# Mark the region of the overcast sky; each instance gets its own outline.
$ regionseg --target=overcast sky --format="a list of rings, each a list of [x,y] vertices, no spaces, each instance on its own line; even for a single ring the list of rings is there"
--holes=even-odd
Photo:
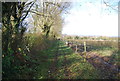
[[[117,10],[113,10],[113,9],[105,5],[102,0],[80,0],[80,2],[74,2],[72,5],[72,7],[70,11],[70,14],[64,15],[63,17],[65,18],[65,22],[64,27],[62,33],[64,34],[73,35],[77,35],[94,36],[118,36],[118,14]],[[109,0],[109,2],[107,4],[112,6],[113,8],[117,9],[118,5],[118,1],[120,0]]]

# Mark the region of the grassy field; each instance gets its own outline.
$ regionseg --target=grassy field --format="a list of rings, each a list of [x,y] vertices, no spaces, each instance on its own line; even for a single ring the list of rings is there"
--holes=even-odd
[[[79,45],[80,44],[84,44],[85,41],[86,43],[86,44],[91,46],[90,51],[92,53],[96,54],[97,55],[106,62],[110,64],[111,65],[116,66],[119,70],[120,68],[120,63],[119,58],[120,60],[120,54],[119,56],[120,52],[118,44],[118,41],[117,38],[113,40],[112,39],[110,40],[101,40],[103,41],[99,40],[91,40],[87,39],[89,40],[86,40],[82,39],[84,40],[78,39],[74,39],[76,40],[71,39],[67,39],[67,41],[73,42],[73,44]],[[116,78],[120,78],[120,73],[118,72],[119,73],[115,76],[113,77]]]
[[[107,74],[101,74],[101,70],[98,69],[101,67],[97,67],[97,69],[88,59],[81,55],[85,53],[75,53],[75,52],[72,48],[65,45],[65,41],[61,40],[54,40],[50,41],[46,40],[42,42],[41,42],[42,38],[41,40],[37,39],[37,40],[31,49],[29,54],[27,54],[26,59],[31,61],[32,64],[24,65],[19,67],[19,69],[21,73],[16,74],[17,78],[28,79],[102,79],[106,79],[106,75],[111,72],[108,70]],[[119,70],[120,68],[120,60],[119,62],[120,56],[118,55],[120,52],[117,47],[117,42],[114,42],[110,41],[109,43],[105,41],[86,41],[87,45],[93,46],[92,47],[89,52],[86,53],[86,54],[90,52],[92,54],[90,55],[95,54],[99,56],[107,62],[111,64],[112,65],[118,66]],[[82,40],[75,40],[74,42],[77,44],[83,44],[84,41]],[[120,73],[117,73],[117,75],[111,77],[114,79],[119,78],[120,74]],[[44,43],[49,46],[42,46],[42,43]],[[45,47],[44,49],[40,47]],[[93,58],[93,60],[95,59],[97,58]],[[98,60],[97,60],[95,61],[100,61]],[[110,43],[111,42],[113,43]],[[104,73],[104,70],[103,71]]]
[[[69,47],[67,47],[63,41],[59,41],[57,40],[52,43],[50,47],[45,50],[39,51],[37,51],[37,54],[33,55],[31,59],[35,59],[34,62],[35,64],[33,69],[35,70],[34,72],[35,74],[32,73],[33,78],[36,79],[51,79],[49,78],[58,79],[101,79],[103,76],[100,71],[100,70],[97,69],[90,63],[78,53],[74,53],[74,51]],[[118,60],[120,57],[117,55],[120,53],[117,48],[108,46],[101,46],[94,44],[92,50],[91,48],[91,52],[97,53],[98,54],[102,57],[105,58],[105,57],[109,58],[109,61],[107,61],[113,65],[118,65],[119,68],[120,63],[119,65],[120,61]],[[113,78],[118,78],[119,74],[118,74]]]
[[[36,58],[35,63],[37,63],[37,65],[35,65],[35,68],[31,68],[35,70],[35,72],[33,73],[35,73],[33,78],[36,79],[47,79],[51,78],[58,79],[100,79],[101,77],[99,75],[99,71],[97,70],[88,62],[83,57],[78,54],[75,53],[71,50],[72,49],[64,45],[64,43],[60,41],[57,41],[53,43],[53,46],[50,46],[52,47],[46,50],[40,51],[38,52],[41,54],[33,55],[37,57],[33,57],[35,59]]]

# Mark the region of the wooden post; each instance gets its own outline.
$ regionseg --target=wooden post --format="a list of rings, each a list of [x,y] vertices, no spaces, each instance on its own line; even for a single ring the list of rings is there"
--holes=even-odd
[[[77,54],[77,49],[78,49],[76,44],[75,54],[76,52]]]
[[[86,42],[84,42],[84,52],[86,52]]]

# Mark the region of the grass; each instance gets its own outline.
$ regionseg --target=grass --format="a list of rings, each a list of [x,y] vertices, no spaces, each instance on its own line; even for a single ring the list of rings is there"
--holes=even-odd
[[[54,43],[53,46],[52,46],[46,50],[40,51],[39,52],[36,57],[37,57],[38,60],[36,62],[40,64],[36,66],[36,76],[35,74],[34,79],[43,79],[48,78],[49,68],[49,67],[52,63],[54,58],[54,54],[56,53],[57,47],[56,48],[57,44],[58,43]]]
[[[33,67],[32,67],[30,71],[32,74],[34,76],[30,78],[39,79],[50,79],[51,77],[55,79],[99,79],[101,78],[100,73],[100,71],[96,69],[85,59],[77,53],[74,53],[72,49],[71,48],[66,46],[63,41],[59,41],[55,40],[57,41],[52,42],[49,47],[43,50],[38,50],[34,52],[36,53],[32,53],[31,58],[31,59],[35,59],[33,60],[34,62]],[[109,56],[111,58],[115,58],[110,61],[114,64],[118,64],[120,63],[118,59],[119,57],[117,56],[119,52],[118,52],[116,48],[107,46],[94,46],[92,50],[92,51],[97,53],[101,55],[102,56]],[[57,55],[57,60],[55,60],[55,56]],[[56,69],[56,70],[53,69],[57,68]]]
[[[98,54],[106,60],[104,61],[106,61],[109,63],[116,66],[120,69],[120,59],[119,61],[120,57],[119,53],[120,55],[120,50],[118,48],[118,41],[95,41],[85,40],[88,46],[89,45],[93,47],[90,49],[92,53]],[[73,43],[77,42],[77,44],[83,44],[84,40],[72,40]],[[114,78],[116,78],[120,77],[120,76],[119,72]],[[107,61],[107,58],[110,60]],[[96,73],[95,71],[94,73]],[[88,73],[88,70],[87,71]],[[87,74],[86,75],[87,77]]]
[[[70,47],[65,46],[63,42],[58,41],[54,42],[53,47],[52,45],[49,49],[38,52],[41,54],[38,54],[36,58],[37,58],[36,62],[40,64],[36,65],[34,69],[36,69],[36,74],[34,75],[34,79],[45,79],[49,78],[50,67],[55,68],[51,66],[55,66],[53,65],[52,65],[54,61],[54,57],[57,52],[58,56],[58,59],[56,63],[57,63],[55,67],[57,68],[57,71],[52,72],[52,74],[50,74],[54,77],[52,78],[59,79],[96,79],[100,78],[99,73],[94,67],[90,64],[82,57],[78,54],[73,53],[73,52]],[[66,76],[67,73],[70,76]],[[66,57],[66,61],[65,59]]]
[[[109,63],[116,66],[120,69],[120,59],[119,61],[120,57],[119,53],[120,55],[120,50],[117,49],[119,48],[112,47],[108,47],[103,46],[99,47],[96,47],[96,49],[92,50],[94,52],[100,55],[100,56],[109,58],[108,64]],[[120,80],[120,73],[117,73],[119,74],[115,74],[117,75],[113,78],[117,78],[118,79],[119,78]]]
[[[113,53],[118,51],[118,49],[114,47],[102,46],[94,46],[92,50],[92,51],[97,53],[101,55],[102,56],[111,56]]]
[[[99,75],[98,71],[90,64],[82,57],[78,54],[72,53],[74,54],[68,55],[67,54],[67,59],[69,63],[68,62],[67,67],[71,72],[71,78],[74,79],[93,79],[100,78]]]
[[[68,40],[71,41],[75,42],[75,41],[79,44],[83,44],[84,41],[86,41],[87,45],[91,45],[92,46],[91,51],[96,53],[103,57],[108,57],[112,58],[111,61],[117,62],[118,60],[118,58],[120,58],[119,54],[120,52],[118,49],[118,42],[117,38],[116,41],[111,41],[113,40],[109,41],[110,40],[103,41],[99,41],[85,40],[81,40],[77,39],[79,40]],[[119,63],[119,65],[120,65],[120,64]]]

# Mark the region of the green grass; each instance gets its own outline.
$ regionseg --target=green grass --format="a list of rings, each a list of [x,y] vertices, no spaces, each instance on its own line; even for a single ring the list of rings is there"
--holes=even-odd
[[[119,62],[120,62],[118,59],[120,59],[120,54],[119,56],[120,52],[118,49],[119,48],[111,47],[106,47],[102,46],[100,47],[94,47],[96,48],[92,50],[92,52],[96,52],[98,54],[103,57],[109,57],[111,62],[114,62],[115,64]]]
[[[98,47],[100,46],[96,47],[95,48],[95,49],[91,51],[94,52],[100,55],[100,56],[109,58],[109,61],[107,61],[111,64],[117,66],[120,70],[120,61],[119,58],[120,60],[120,56],[119,53],[120,55],[120,50],[117,49],[119,48],[111,47],[105,46],[107,47],[103,46]],[[116,77],[114,77],[118,79],[120,77],[120,73],[116,74]]]
[[[53,78],[58,79],[98,79],[100,78],[99,73],[99,71],[98,71],[89,63],[82,57],[78,54],[73,53],[73,52],[69,47],[65,46],[63,42],[57,41],[55,42],[54,42],[53,46],[52,46],[46,50],[40,51],[40,54],[37,54],[37,60],[36,62],[40,64],[36,65],[34,69],[36,69],[36,74],[34,76],[35,79],[47,79],[48,77],[48,75],[50,68],[52,65],[54,58],[54,56],[57,52],[58,50],[58,59],[56,67],[57,67],[57,71],[52,74],[53,76]],[[65,70],[67,70],[69,71],[69,76],[65,76],[66,72],[65,74]],[[66,57],[67,62],[65,65],[64,61],[65,62],[64,58],[65,59],[64,57]],[[60,48],[59,49],[59,50],[56,49]],[[59,47],[58,45],[59,43]],[[47,58],[44,58],[45,57]],[[65,68],[66,66],[66,69]]]
[[[56,53],[57,47],[57,43],[58,42],[54,43],[51,47],[46,50],[40,51],[39,52],[36,57],[37,57],[38,60],[36,62],[40,64],[38,65],[36,65],[36,75],[33,77],[36,79],[43,79],[48,78],[48,74],[49,68],[52,63],[54,58],[54,54]]]
[[[99,75],[98,71],[90,64],[82,57],[78,54],[72,53],[74,54],[68,55],[67,56],[69,63],[67,64],[68,66],[67,65],[68,69],[72,72],[71,74],[71,78],[74,79],[93,79],[100,78]]]
[[[118,51],[118,49],[114,47],[102,46],[94,46],[92,50],[92,52],[96,52],[96,53],[101,55],[102,56],[111,56],[113,53]]]

